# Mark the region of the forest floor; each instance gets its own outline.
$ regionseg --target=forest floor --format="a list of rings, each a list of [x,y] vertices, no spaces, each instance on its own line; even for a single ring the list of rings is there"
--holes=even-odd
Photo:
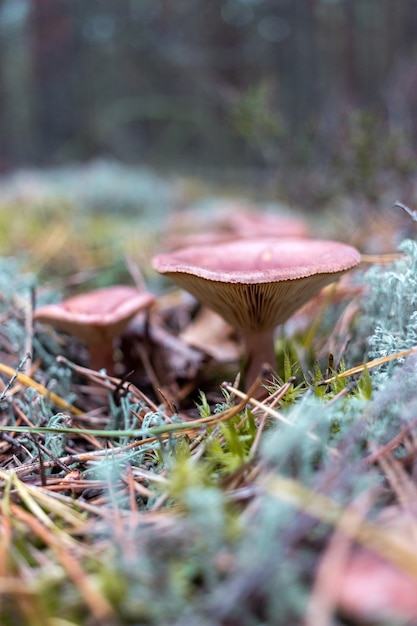
[[[324,183],[304,187],[311,200],[306,207],[271,188],[264,195],[258,187],[216,186],[195,178],[163,176],[149,170],[100,161],[87,166],[16,173],[0,181],[0,375],[0,624],[36,626],[135,625],[243,626],[274,625],[335,626],[404,625],[417,624],[416,459],[417,248],[413,218],[395,200],[417,205],[417,182],[410,173],[404,194],[401,181],[381,182],[378,201],[357,191],[323,199]],[[221,226],[223,214],[244,215],[249,209],[303,219],[313,238],[343,240],[359,249],[363,261],[334,287],[322,293],[276,330],[277,371],[260,398],[254,386],[247,394],[239,384],[243,358],[239,335],[152,268],[152,256]],[[151,311],[135,316],[116,344],[114,373],[92,369],[84,341],[33,318],[38,306],[114,284],[132,284],[156,297]]]

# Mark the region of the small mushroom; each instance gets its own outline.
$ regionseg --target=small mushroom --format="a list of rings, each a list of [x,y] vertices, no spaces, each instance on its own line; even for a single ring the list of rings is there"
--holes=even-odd
[[[197,210],[184,210],[178,213],[171,221],[168,235],[164,241],[166,246],[170,249],[184,247],[205,245],[246,238],[263,237],[288,237],[292,238],[309,237],[311,233],[307,223],[302,219],[287,213],[275,213],[254,208],[249,205],[238,203],[226,203],[222,201],[219,206],[215,206],[202,213]]]
[[[310,229],[304,220],[289,214],[275,213],[264,211],[249,210],[238,213],[236,212],[229,218],[231,230],[236,234],[236,238],[274,237],[281,238],[285,237],[294,238],[300,238],[309,237],[311,233]]]
[[[240,240],[206,246],[184,248],[173,252],[157,255],[153,260],[153,267],[160,273],[168,276],[202,303],[215,311],[242,334],[246,353],[246,383],[247,389],[257,377],[264,362],[276,367],[274,345],[274,328],[288,319],[294,312],[318,293],[321,289],[358,264],[361,258],[360,253],[354,248],[346,244],[325,240],[262,238]]]
[[[35,311],[34,319],[44,323],[48,323],[59,329],[84,341],[88,348],[91,368],[96,369],[105,368],[108,374],[112,375],[114,367],[113,351],[115,339],[120,335],[129,322],[137,313],[150,307],[155,300],[154,296],[147,292],[140,292],[136,287],[116,285],[95,290],[68,298],[60,303],[42,306]]]

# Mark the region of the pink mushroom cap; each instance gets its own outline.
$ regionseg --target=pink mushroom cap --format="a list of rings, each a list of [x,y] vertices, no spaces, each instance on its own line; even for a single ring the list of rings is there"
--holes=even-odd
[[[204,246],[185,248],[154,257],[153,266],[157,271],[172,278],[177,284],[192,294],[202,303],[216,311],[235,327],[245,331],[265,330],[284,322],[301,306],[309,300],[326,285],[336,280],[340,275],[356,266],[361,260],[360,252],[347,244],[325,240],[261,238],[240,240]]]
[[[181,211],[174,222],[173,232],[165,239],[169,248],[175,248],[213,244],[244,238],[272,237],[281,238],[285,237],[294,238],[310,237],[311,233],[309,226],[303,219],[289,214],[275,213],[258,210],[234,203],[213,208],[208,215],[189,210]]]
[[[69,298],[59,303],[46,305],[39,308],[34,312],[34,319],[41,322],[48,323],[60,330],[76,337],[84,341],[89,349],[90,365],[93,369],[100,369],[105,368],[109,374],[113,373],[113,344],[116,338],[121,335],[123,331],[132,318],[139,312],[149,308],[155,302],[155,296],[147,292],[141,292],[133,286],[115,285],[80,294]]]
[[[37,309],[34,314],[34,319],[48,323],[63,331],[76,336],[89,343],[112,340],[120,334],[126,325],[138,312],[147,308],[155,301],[155,296],[147,292],[141,292],[133,286],[115,285],[76,295],[56,304],[45,305]]]

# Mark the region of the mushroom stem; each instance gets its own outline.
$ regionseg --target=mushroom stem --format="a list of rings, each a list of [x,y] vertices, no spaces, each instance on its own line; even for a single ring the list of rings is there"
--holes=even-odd
[[[245,382],[246,389],[249,389],[259,375],[264,365],[267,364],[271,366],[274,371],[276,368],[276,358],[274,346],[274,328],[269,330],[253,333],[245,333],[243,338],[246,352],[246,363],[245,372],[246,384]]]
[[[114,375],[114,357],[113,359],[114,349],[113,342],[109,342],[97,343],[96,342],[87,344],[89,356],[89,364],[91,369],[98,371],[102,369],[106,370],[107,375],[112,376]]]

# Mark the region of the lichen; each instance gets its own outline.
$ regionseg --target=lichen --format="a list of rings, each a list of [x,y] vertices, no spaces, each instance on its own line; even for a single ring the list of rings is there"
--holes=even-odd
[[[400,351],[409,349],[417,345],[417,242],[410,240],[405,240],[398,248],[405,255],[389,266],[376,265],[366,272],[363,280],[366,288],[366,295],[363,299],[362,304],[363,311],[357,331],[359,340],[366,338],[365,343],[366,354],[364,360],[382,358]],[[373,371],[372,375],[374,383],[382,384],[393,371],[400,365],[403,359],[398,359]]]

